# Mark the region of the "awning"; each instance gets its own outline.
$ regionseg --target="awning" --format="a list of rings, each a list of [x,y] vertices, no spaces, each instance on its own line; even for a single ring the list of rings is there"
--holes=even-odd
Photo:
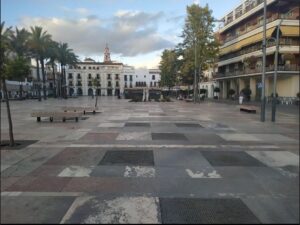
[[[227,54],[227,53],[236,51],[240,49],[245,46],[247,46],[254,43],[261,41],[262,41],[263,37],[263,32],[262,32],[255,35],[251,36],[236,43],[226,47],[220,50],[220,55],[222,55]],[[272,34],[276,28],[277,27],[275,27],[268,29],[266,32],[266,38],[272,37],[271,36]]]
[[[282,33],[282,36],[295,36],[297,37],[298,35],[298,38],[300,34],[299,30],[300,28],[297,26],[281,26],[280,29]]]

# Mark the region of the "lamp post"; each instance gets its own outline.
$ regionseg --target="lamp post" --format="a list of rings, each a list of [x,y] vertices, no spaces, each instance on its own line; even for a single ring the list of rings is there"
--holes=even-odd
[[[265,121],[265,82],[266,64],[266,13],[267,9],[266,0],[264,0],[264,4],[263,29],[263,40],[262,49],[263,55],[262,62],[263,60],[262,67],[262,85],[261,102],[261,115],[260,119],[262,123],[263,122]]]
[[[273,90],[272,107],[272,112],[271,121],[274,122],[275,122],[276,110],[277,99],[276,92],[277,79],[278,63],[279,45],[279,35],[280,27],[282,23],[283,19],[281,19],[277,27],[276,36],[276,49],[274,59],[274,69],[273,86]]]

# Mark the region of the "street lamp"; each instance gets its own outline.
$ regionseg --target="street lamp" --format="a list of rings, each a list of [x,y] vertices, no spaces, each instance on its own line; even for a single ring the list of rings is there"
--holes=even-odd
[[[264,8],[263,25],[263,42],[262,47],[263,55],[262,62],[263,60],[262,67],[262,85],[261,102],[261,119],[260,117],[261,122],[264,122],[265,120],[265,82],[266,64],[266,13],[267,9],[266,0],[264,0]]]
[[[279,45],[279,35],[280,27],[283,21],[283,19],[281,19],[277,27],[276,36],[276,48],[274,60],[274,71],[273,86],[273,90],[272,107],[272,112],[271,121],[274,122],[275,122],[276,108],[277,101],[276,90],[277,81],[278,63]]]

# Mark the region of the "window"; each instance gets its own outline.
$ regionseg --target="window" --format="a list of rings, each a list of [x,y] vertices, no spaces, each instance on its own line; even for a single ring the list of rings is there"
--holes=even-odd
[[[125,88],[127,88],[127,81],[125,84]]]
[[[132,81],[132,75],[130,75],[130,81]]]
[[[95,70],[95,67],[92,68]]]
[[[132,83],[130,83],[130,88],[132,88]]]
[[[84,65],[83,69],[87,69],[86,68]]]
[[[79,74],[77,74],[77,79],[81,79],[81,75]]]
[[[100,75],[98,73],[96,76],[97,79],[100,79]]]
[[[92,78],[91,74],[88,74],[88,79],[92,79]]]
[[[111,81],[108,81],[108,87],[109,87],[113,86],[111,85]]]
[[[92,86],[92,82],[90,80],[88,83],[88,86]]]
[[[115,74],[115,78],[116,80],[119,79],[119,75],[117,74]]]
[[[70,66],[69,65],[69,69],[72,69],[74,67]]]
[[[119,82],[117,80],[116,85],[116,87],[119,87]]]
[[[91,67],[88,67],[88,69],[91,69]]]
[[[78,69],[81,69],[80,65],[79,67],[78,65]]]
[[[146,75],[144,75],[144,78],[146,78]]]
[[[150,87],[152,87],[152,80],[150,83]]]
[[[155,80],[155,75],[152,75],[152,80]]]
[[[127,75],[124,75],[124,81],[127,81]]]
[[[72,73],[69,73],[68,76],[69,79],[72,79],[73,77]]]
[[[97,67],[97,70],[99,70],[99,67]]]
[[[111,75],[109,74],[107,74],[107,79],[111,79]]]

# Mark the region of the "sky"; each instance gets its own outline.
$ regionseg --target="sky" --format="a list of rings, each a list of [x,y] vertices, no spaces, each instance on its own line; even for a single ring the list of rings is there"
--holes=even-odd
[[[207,3],[215,18],[219,19],[239,4],[242,0],[1,0],[1,21],[5,21],[6,26],[11,26],[21,28],[23,27],[28,29],[32,26],[42,26],[48,33],[52,35],[52,39],[58,42],[67,42],[82,61],[86,57],[90,57],[100,62],[103,61],[103,54],[106,43],[109,46],[112,60],[119,61],[137,68],[157,68],[160,60],[161,54],[164,49],[169,49],[175,47],[181,40],[179,36],[181,34],[186,14],[186,6],[194,3],[204,7]]]

